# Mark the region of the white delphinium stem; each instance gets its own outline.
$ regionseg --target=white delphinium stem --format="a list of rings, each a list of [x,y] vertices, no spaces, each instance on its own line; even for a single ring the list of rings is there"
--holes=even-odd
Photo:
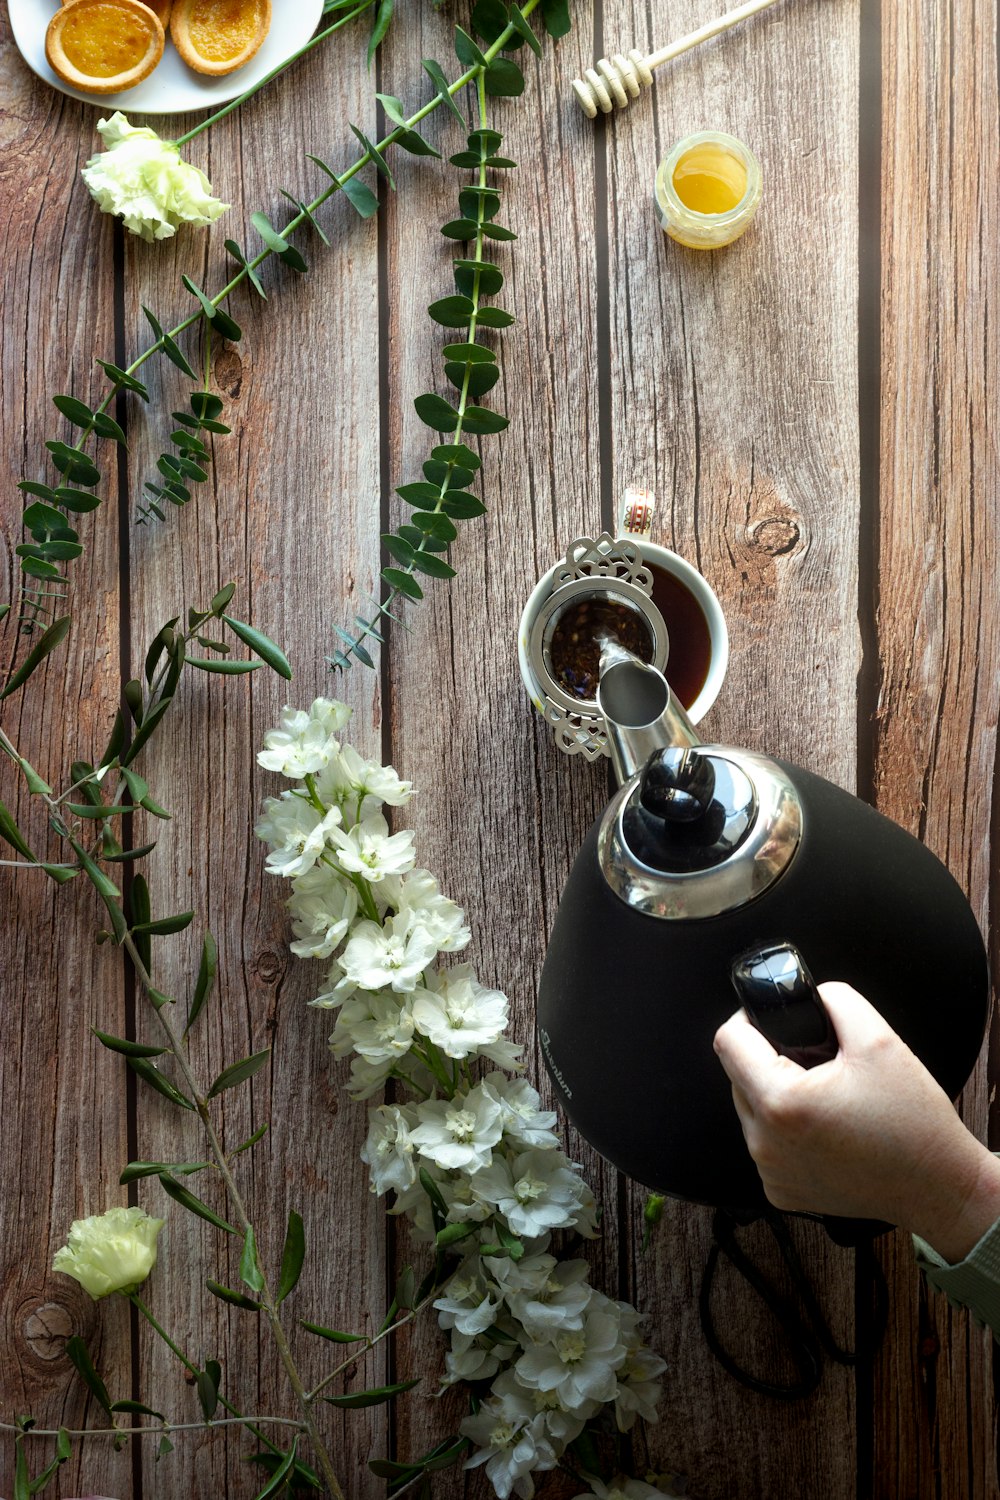
[[[308,710],[284,709],[280,727],[266,736],[260,763],[299,783],[267,803],[256,832],[271,846],[266,868],[292,880],[293,952],[327,962],[326,984],[312,1004],[338,1011],[331,1050],[351,1060],[350,1093],[368,1099],[392,1078],[406,1102],[372,1105],[363,1156],[373,1193],[396,1195],[391,1212],[409,1217],[416,1235],[458,1255],[462,1262],[430,1290],[443,1329],[451,1335],[442,1385],[491,1380],[490,1392],[460,1428],[473,1447],[465,1467],[483,1466],[499,1497],[534,1495],[533,1475],[554,1468],[587,1423],[609,1408],[621,1432],[640,1418],[653,1421],[664,1363],[642,1343],[637,1310],[594,1289],[584,1261],[560,1257],[551,1237],[564,1230],[589,1239],[596,1234],[596,1206],[579,1168],[560,1148],[554,1112],[542,1109],[539,1095],[519,1073],[521,1048],[507,1039],[508,997],[480,983],[469,963],[447,964],[470,937],[460,906],[443,896],[432,874],[416,867],[413,832],[391,832],[380,808],[408,803],[411,784],[336,739],[349,714],[343,705],[319,698]],[[620,1480],[607,1494],[638,1500],[637,1480]]]

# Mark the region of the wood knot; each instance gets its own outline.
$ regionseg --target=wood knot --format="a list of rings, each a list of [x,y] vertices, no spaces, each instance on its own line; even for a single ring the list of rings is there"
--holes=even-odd
[[[799,525],[789,515],[770,515],[757,520],[747,528],[747,539],[750,546],[772,558],[791,554],[798,547],[801,537]]]
[[[228,343],[215,355],[214,368],[215,379],[219,387],[232,401],[239,397],[242,385],[243,365],[241,357],[236,348]]]
[[[60,1303],[46,1302],[29,1310],[24,1320],[23,1333],[27,1347],[39,1360],[48,1362],[63,1358],[67,1341],[74,1333],[74,1319],[70,1309]]]
[[[273,984],[283,975],[285,966],[283,960],[279,954],[270,950],[265,950],[256,957],[253,964],[253,971],[259,979],[268,984]]]

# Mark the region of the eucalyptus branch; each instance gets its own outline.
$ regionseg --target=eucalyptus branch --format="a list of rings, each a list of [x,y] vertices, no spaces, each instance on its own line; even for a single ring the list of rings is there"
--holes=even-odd
[[[313,1402],[341,1374],[365,1354],[405,1326],[415,1320],[417,1314],[431,1303],[434,1293],[432,1292],[401,1317],[395,1320],[374,1337],[365,1340],[362,1348],[355,1351],[319,1381],[308,1394],[308,1401]]]
[[[369,217],[379,209],[376,195],[356,177],[370,163],[395,186],[382,152],[395,144],[416,155],[439,155],[420,135],[417,126],[444,103],[461,119],[454,96],[485,75],[487,92],[520,92],[524,84],[515,65],[498,54],[529,36],[538,47],[525,18],[541,4],[550,34],[560,36],[569,28],[564,0],[528,0],[522,9],[511,5],[510,20],[483,51],[460,31],[468,66],[449,84],[437,62],[425,61],[425,67],[438,89],[433,98],[406,118],[395,100],[380,96],[394,128],[375,144],[352,126],[365,148],[352,165],[339,175],[319,157],[310,158],[331,178],[331,184],[307,203],[287,193],[299,210],[279,231],[262,213],[252,214],[252,222],[265,244],[252,258],[232,239],[225,244],[240,270],[211,297],[186,276],[183,283],[196,302],[196,309],[167,330],[148,309],[144,309],[156,339],[125,368],[98,359],[112,385],[94,410],[80,399],[62,394],[53,398],[56,408],[82,431],[74,447],[52,439],[45,444],[64,483],[53,485],[26,479],[18,486],[33,499],[24,512],[24,524],[32,539],[17,548],[23,573],[62,592],[68,580],[58,565],[77,558],[84,548],[66,513],[87,512],[99,506],[100,469],[83,450],[91,434],[124,444],[125,434],[107,412],[118,395],[132,393],[148,403],[150,394],[136,374],[153,355],[163,355],[193,379],[198,378],[175,340],[194,324],[204,322],[224,338],[238,342],[243,331],[222,305],[246,280],[262,298],[265,294],[257,271],[274,254],[297,273],[309,268],[290,236],[308,223],[326,240],[314,214],[337,192],[342,190],[362,217]],[[191,397],[191,413],[172,413],[180,425],[172,437],[178,452],[161,454],[157,467],[164,484],[147,481],[148,500],[139,520],[165,516],[159,501],[183,506],[191,497],[189,482],[204,482],[211,455],[198,433],[224,435],[229,429],[217,419],[223,407],[220,398],[200,390]],[[30,632],[45,607],[43,589],[24,586],[30,617],[22,617],[22,628]],[[408,583],[395,591],[416,598],[420,590],[406,564],[403,571]],[[425,561],[433,546],[418,543],[420,555]],[[395,593],[378,612],[386,615]],[[375,628],[364,628],[363,635],[377,635]]]

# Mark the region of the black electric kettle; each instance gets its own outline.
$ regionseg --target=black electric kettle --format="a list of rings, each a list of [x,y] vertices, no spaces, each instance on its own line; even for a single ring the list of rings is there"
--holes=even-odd
[[[907,832],[848,793],[804,769],[752,752],[702,744],[662,673],[608,638],[602,644],[598,700],[620,789],[588,835],[565,887],[546,956],[538,996],[538,1028],[544,1056],[568,1117],[604,1157],[637,1181],[672,1196],[752,1214],[766,1207],[761,1182],[744,1142],[725,1074],[713,1052],[713,1033],[741,1002],[776,1045],[809,1064],[837,1049],[801,959],[818,980],[843,979],[868,997],[954,1099],[967,1080],[982,1044],[988,1005],[987,957],[976,920],[960,888],[937,858]]]

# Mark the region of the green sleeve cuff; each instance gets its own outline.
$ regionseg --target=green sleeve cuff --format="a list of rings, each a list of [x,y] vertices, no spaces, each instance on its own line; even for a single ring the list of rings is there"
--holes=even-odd
[[[1000,1339],[1000,1219],[998,1219],[961,1262],[951,1265],[918,1236],[912,1236],[917,1262],[932,1287],[946,1295],[952,1304],[968,1308],[976,1321],[990,1328],[996,1338]]]

